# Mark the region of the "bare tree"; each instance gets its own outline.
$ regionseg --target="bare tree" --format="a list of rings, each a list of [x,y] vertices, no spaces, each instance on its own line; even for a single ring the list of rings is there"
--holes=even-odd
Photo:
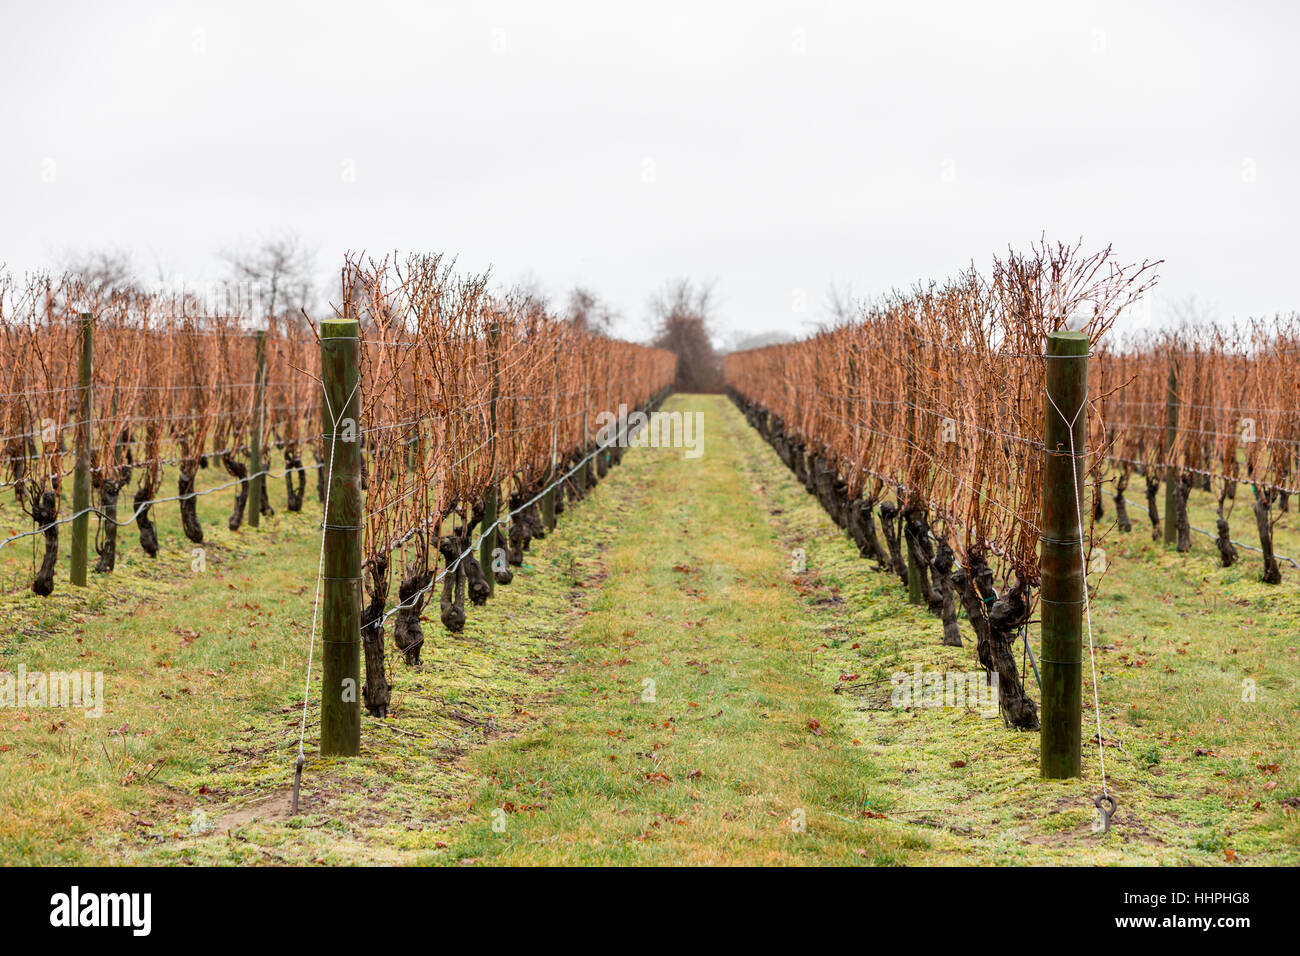
[[[861,305],[858,299],[853,295],[851,283],[847,282],[841,287],[838,283],[832,281],[827,288],[825,308],[834,326],[842,325],[855,319],[861,310]]]
[[[675,386],[678,390],[693,392],[720,392],[723,386],[721,363],[710,336],[709,323],[715,304],[715,282],[698,282],[685,277],[668,281],[651,299],[651,310],[656,319],[655,346],[670,350],[678,356],[678,368]]]
[[[617,313],[594,293],[583,286],[576,286],[570,291],[565,312],[570,322],[579,330],[607,334],[611,331],[613,324],[618,318]]]
[[[235,281],[251,284],[254,298],[263,303],[265,316],[297,313],[299,309],[307,309],[313,304],[316,250],[308,247],[299,235],[290,231],[286,231],[241,249],[224,251],[221,256],[229,265]]]
[[[61,257],[60,264],[63,271],[85,282],[94,294],[103,294],[115,291],[129,291],[139,289],[130,253],[120,249],[94,249],[82,251],[68,251]]]

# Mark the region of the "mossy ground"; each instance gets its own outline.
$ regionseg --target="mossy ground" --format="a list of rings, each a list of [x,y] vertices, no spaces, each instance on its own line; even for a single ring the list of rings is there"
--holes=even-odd
[[[1107,540],[1111,566],[1093,610],[1107,770],[1121,806],[1110,834],[1093,833],[1091,805],[1099,784],[1095,744],[1085,748],[1082,780],[1046,783],[1037,778],[1037,735],[1017,733],[970,710],[890,707],[888,675],[915,668],[975,671],[974,647],[942,648],[937,620],[906,603],[903,587],[870,567],[731,405],[720,397],[676,396],[669,407],[705,412],[704,457],[686,460],[680,450],[636,450],[543,541],[534,542],[524,569],[486,608],[470,608],[464,635],[447,636],[431,612],[422,667],[390,662],[396,711],[387,722],[364,717],[361,760],[308,760],[300,817],[286,819],[303,690],[321,510],[311,494],[303,514],[279,514],[256,529],[226,532],[227,492],[200,499],[207,569],[196,572],[172,504],[156,508],[163,554],[146,559],[126,528],[117,572],[79,591],[67,587],[64,562],[52,598],[30,596],[29,547],[0,550],[0,669],[104,671],[107,707],[99,721],[68,710],[0,710],[0,862],[11,863],[987,863],[1300,863],[1300,821],[1282,801],[1297,798],[1299,572],[1285,564],[1281,587],[1258,584],[1258,555],[1225,572],[1206,537],[1186,556],[1153,544],[1144,526]],[[1300,540],[1283,519],[1278,551],[1300,557]],[[0,509],[0,531],[28,527],[9,502]],[[1195,495],[1192,522],[1211,529],[1206,494]],[[317,712],[313,686],[305,747],[314,755]],[[1254,532],[1243,507],[1233,532],[1249,542]],[[807,572],[791,572],[792,549],[807,552]],[[1244,680],[1254,680],[1255,701],[1242,700]],[[1095,719],[1087,680],[1085,726]]]

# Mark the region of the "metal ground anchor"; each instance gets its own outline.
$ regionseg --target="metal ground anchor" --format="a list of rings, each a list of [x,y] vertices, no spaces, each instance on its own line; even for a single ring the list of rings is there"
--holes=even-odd
[[[302,772],[305,760],[303,755],[300,751],[296,761],[294,782],[291,807],[291,816],[296,816],[298,812],[299,806],[300,788],[302,776]]]
[[[1100,814],[1102,819],[1101,833],[1109,832],[1112,818],[1117,808],[1117,802],[1115,798],[1108,794],[1101,794],[1094,799],[1094,803]],[[1103,805],[1108,803],[1108,808]]]

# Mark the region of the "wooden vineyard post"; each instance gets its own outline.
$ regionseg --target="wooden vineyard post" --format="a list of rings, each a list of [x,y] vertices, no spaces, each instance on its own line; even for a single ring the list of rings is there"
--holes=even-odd
[[[915,345],[909,334],[907,354],[906,399],[906,428],[908,452],[909,458],[917,450],[915,410]],[[920,571],[913,561],[912,550],[908,545],[909,533],[907,529],[908,517],[907,507],[903,507],[900,518],[901,523],[900,536],[903,546],[903,556],[906,563],[908,587],[908,600],[910,604],[919,606],[924,603]]]
[[[78,368],[78,399],[75,438],[76,461],[74,474],[73,509],[70,580],[73,585],[87,586],[87,559],[91,478],[91,457],[93,401],[91,384],[93,367],[93,314],[81,312],[79,319],[81,349]]]
[[[493,525],[500,517],[499,487],[496,483],[496,472],[498,427],[497,408],[499,393],[498,328],[494,321],[488,328],[488,341],[492,370],[492,387],[489,410],[490,416],[490,460],[489,483],[484,494],[484,507],[479,548],[479,562],[484,572],[489,595],[495,593],[495,575],[492,570],[496,542],[498,537],[497,530]]]
[[[849,376],[849,386],[848,393],[851,397],[848,407],[848,415],[854,426],[854,448],[859,447],[861,428],[860,414],[861,410],[861,404],[857,386],[857,364],[856,359],[859,349],[858,343],[851,343],[848,362]]]
[[[579,448],[585,459],[578,473],[580,489],[585,492],[591,487],[590,477],[591,465],[590,459],[585,457],[588,434],[588,412],[586,404],[589,400],[589,387],[584,397],[584,406],[582,424],[582,433]]]
[[[549,467],[546,477],[547,488],[541,501],[541,511],[545,528],[549,531],[556,527],[556,488],[552,486],[558,476],[557,459],[557,438],[559,399],[559,376],[558,343],[554,351],[553,393]]]
[[[498,487],[493,483],[484,492],[484,510],[481,529],[481,539],[479,545],[479,561],[487,583],[489,595],[494,594],[495,587],[494,558],[499,529],[492,525],[499,520],[500,506],[498,499]]]
[[[265,483],[263,460],[262,438],[265,416],[265,332],[260,330],[255,333],[256,373],[254,392],[253,430],[250,445],[251,466],[253,475],[250,486],[248,524],[258,528]]]
[[[607,360],[605,371],[605,379],[604,392],[607,404],[613,404],[610,400],[612,394],[610,388],[610,367]],[[609,467],[610,456],[609,445],[601,447],[599,437],[597,437],[597,447],[601,449],[598,452],[596,457],[598,461],[602,456],[607,468]],[[617,415],[617,409],[609,409]],[[598,469],[597,469],[597,474],[605,474]],[[615,424],[615,435],[617,435],[617,424]]]
[[[548,487],[541,497],[541,515],[545,529],[549,531],[554,529],[556,525],[555,512],[555,488]],[[555,472],[553,467],[547,472],[546,480],[547,486],[554,480]]]
[[[1080,410],[1086,401],[1089,341],[1084,333],[1061,331],[1048,335],[1045,379],[1047,396],[1044,435],[1044,471],[1042,496],[1041,583],[1041,686],[1042,694],[1040,760],[1042,777],[1054,779],[1081,775],[1082,722],[1082,630],[1086,581],[1083,565],[1081,521],[1087,412]]]
[[[321,755],[357,755],[360,750],[360,683],[362,583],[361,577],[362,521],[359,360],[359,323],[349,318],[321,322],[322,419],[328,475],[322,573],[323,578]]]
[[[1177,470],[1172,461],[1176,435],[1180,414],[1178,395],[1179,374],[1177,358],[1172,356],[1168,380],[1166,427],[1164,436],[1163,453],[1166,464],[1164,477],[1165,481],[1164,526],[1163,540],[1166,545],[1176,545],[1177,540],[1176,503],[1176,488],[1179,478]]]

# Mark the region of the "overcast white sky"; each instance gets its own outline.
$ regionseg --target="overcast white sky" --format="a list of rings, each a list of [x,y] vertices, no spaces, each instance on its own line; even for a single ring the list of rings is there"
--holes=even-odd
[[[779,328],[798,332],[821,317],[831,280],[866,295],[949,274],[1040,236],[1112,245],[1123,259],[1166,258],[1150,321],[1158,321],[1165,303],[1193,294],[1225,318],[1300,309],[1299,3],[540,3],[225,3],[9,4],[0,33],[0,179],[6,186],[0,220],[0,261],[17,272],[51,265],[65,249],[107,246],[131,251],[139,268],[197,279],[220,276],[219,249],[290,227],[318,247],[323,280],[348,250],[448,251],[507,280],[533,275],[555,298],[582,281],[622,310],[627,335],[645,336],[648,294],[671,275],[717,278],[719,339]]]

